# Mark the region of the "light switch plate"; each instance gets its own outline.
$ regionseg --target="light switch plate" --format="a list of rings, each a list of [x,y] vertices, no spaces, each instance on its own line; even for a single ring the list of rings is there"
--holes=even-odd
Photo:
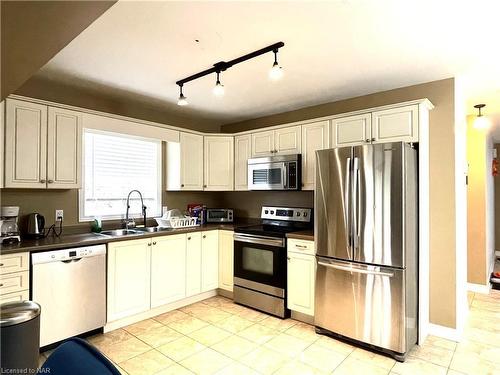
[[[56,222],[62,220],[63,220],[64,213],[63,210],[56,210],[55,218]]]

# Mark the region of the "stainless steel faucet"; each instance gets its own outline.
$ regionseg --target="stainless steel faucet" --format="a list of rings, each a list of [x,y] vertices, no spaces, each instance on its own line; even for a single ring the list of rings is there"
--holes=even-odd
[[[127,198],[127,205],[125,223],[125,228],[129,230],[129,227],[134,227],[136,226],[135,222],[133,218],[129,219],[129,215],[130,203],[129,204],[130,197],[132,193],[137,192],[139,195],[141,201],[143,218],[144,222],[144,227],[146,227],[146,212],[147,208],[144,204],[142,195],[140,191],[136,190],[131,190],[128,195]]]

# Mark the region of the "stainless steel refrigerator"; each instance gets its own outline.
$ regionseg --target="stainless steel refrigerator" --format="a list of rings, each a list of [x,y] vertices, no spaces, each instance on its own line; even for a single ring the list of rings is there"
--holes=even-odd
[[[316,152],[315,229],[317,267],[315,298],[315,325],[318,332],[351,339],[388,353],[401,361],[417,340],[417,317],[418,301],[417,285],[418,219],[417,196],[418,192],[417,169],[417,151],[408,144],[400,142],[321,150]]]

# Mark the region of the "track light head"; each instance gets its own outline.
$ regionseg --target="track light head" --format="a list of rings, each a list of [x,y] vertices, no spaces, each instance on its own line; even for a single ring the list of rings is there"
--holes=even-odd
[[[180,106],[184,106],[188,105],[188,103],[187,99],[183,94],[182,85],[179,85],[180,91],[180,93],[177,104]]]
[[[220,73],[219,71],[215,73],[217,74],[216,84],[212,90],[214,95],[219,98],[223,96],[224,96],[225,90],[224,85],[222,85],[219,78]]]
[[[278,51],[277,49],[273,51],[275,57],[273,65],[269,72],[269,78],[274,81],[276,81],[282,78],[284,74],[282,67],[280,67],[277,60],[277,55]]]
[[[478,104],[473,107],[477,109],[478,109],[478,114],[475,120],[474,121],[473,126],[475,129],[482,130],[488,129],[490,126],[490,121],[481,113],[481,109],[485,107],[487,105],[483,104]]]

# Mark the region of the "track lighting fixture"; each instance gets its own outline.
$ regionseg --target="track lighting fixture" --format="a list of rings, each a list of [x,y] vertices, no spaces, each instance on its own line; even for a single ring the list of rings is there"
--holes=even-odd
[[[273,50],[274,54],[274,62],[272,67],[269,72],[269,78],[274,81],[278,80],[282,78],[284,74],[282,67],[280,67],[278,63],[277,58],[278,49],[274,49],[276,50]]]
[[[213,89],[213,94],[218,97],[223,96],[225,91],[224,85],[221,84],[219,74],[237,64],[259,56],[269,52],[274,52],[274,64],[269,72],[269,78],[273,80],[277,80],[283,76],[283,69],[279,65],[277,59],[278,49],[284,46],[284,42],[278,42],[271,45],[247,54],[229,61],[221,61],[213,65],[213,67],[180,80],[176,82],[180,89],[180,95],[177,104],[183,106],[188,104],[187,99],[182,93],[183,84],[194,80],[213,73],[217,74],[216,84]]]
[[[225,92],[224,85],[222,85],[219,78],[220,73],[221,72],[217,71],[216,74],[217,75],[216,84],[213,89],[213,94],[217,97],[221,97],[223,96]]]
[[[179,85],[180,91],[180,93],[177,104],[180,106],[184,106],[188,105],[188,103],[187,99],[183,94],[183,85]]]
[[[490,124],[488,119],[481,114],[481,109],[485,107],[487,105],[483,104],[478,104],[473,107],[477,109],[478,109],[478,113],[477,117],[474,121],[473,127],[479,130],[483,130],[489,128]]]

